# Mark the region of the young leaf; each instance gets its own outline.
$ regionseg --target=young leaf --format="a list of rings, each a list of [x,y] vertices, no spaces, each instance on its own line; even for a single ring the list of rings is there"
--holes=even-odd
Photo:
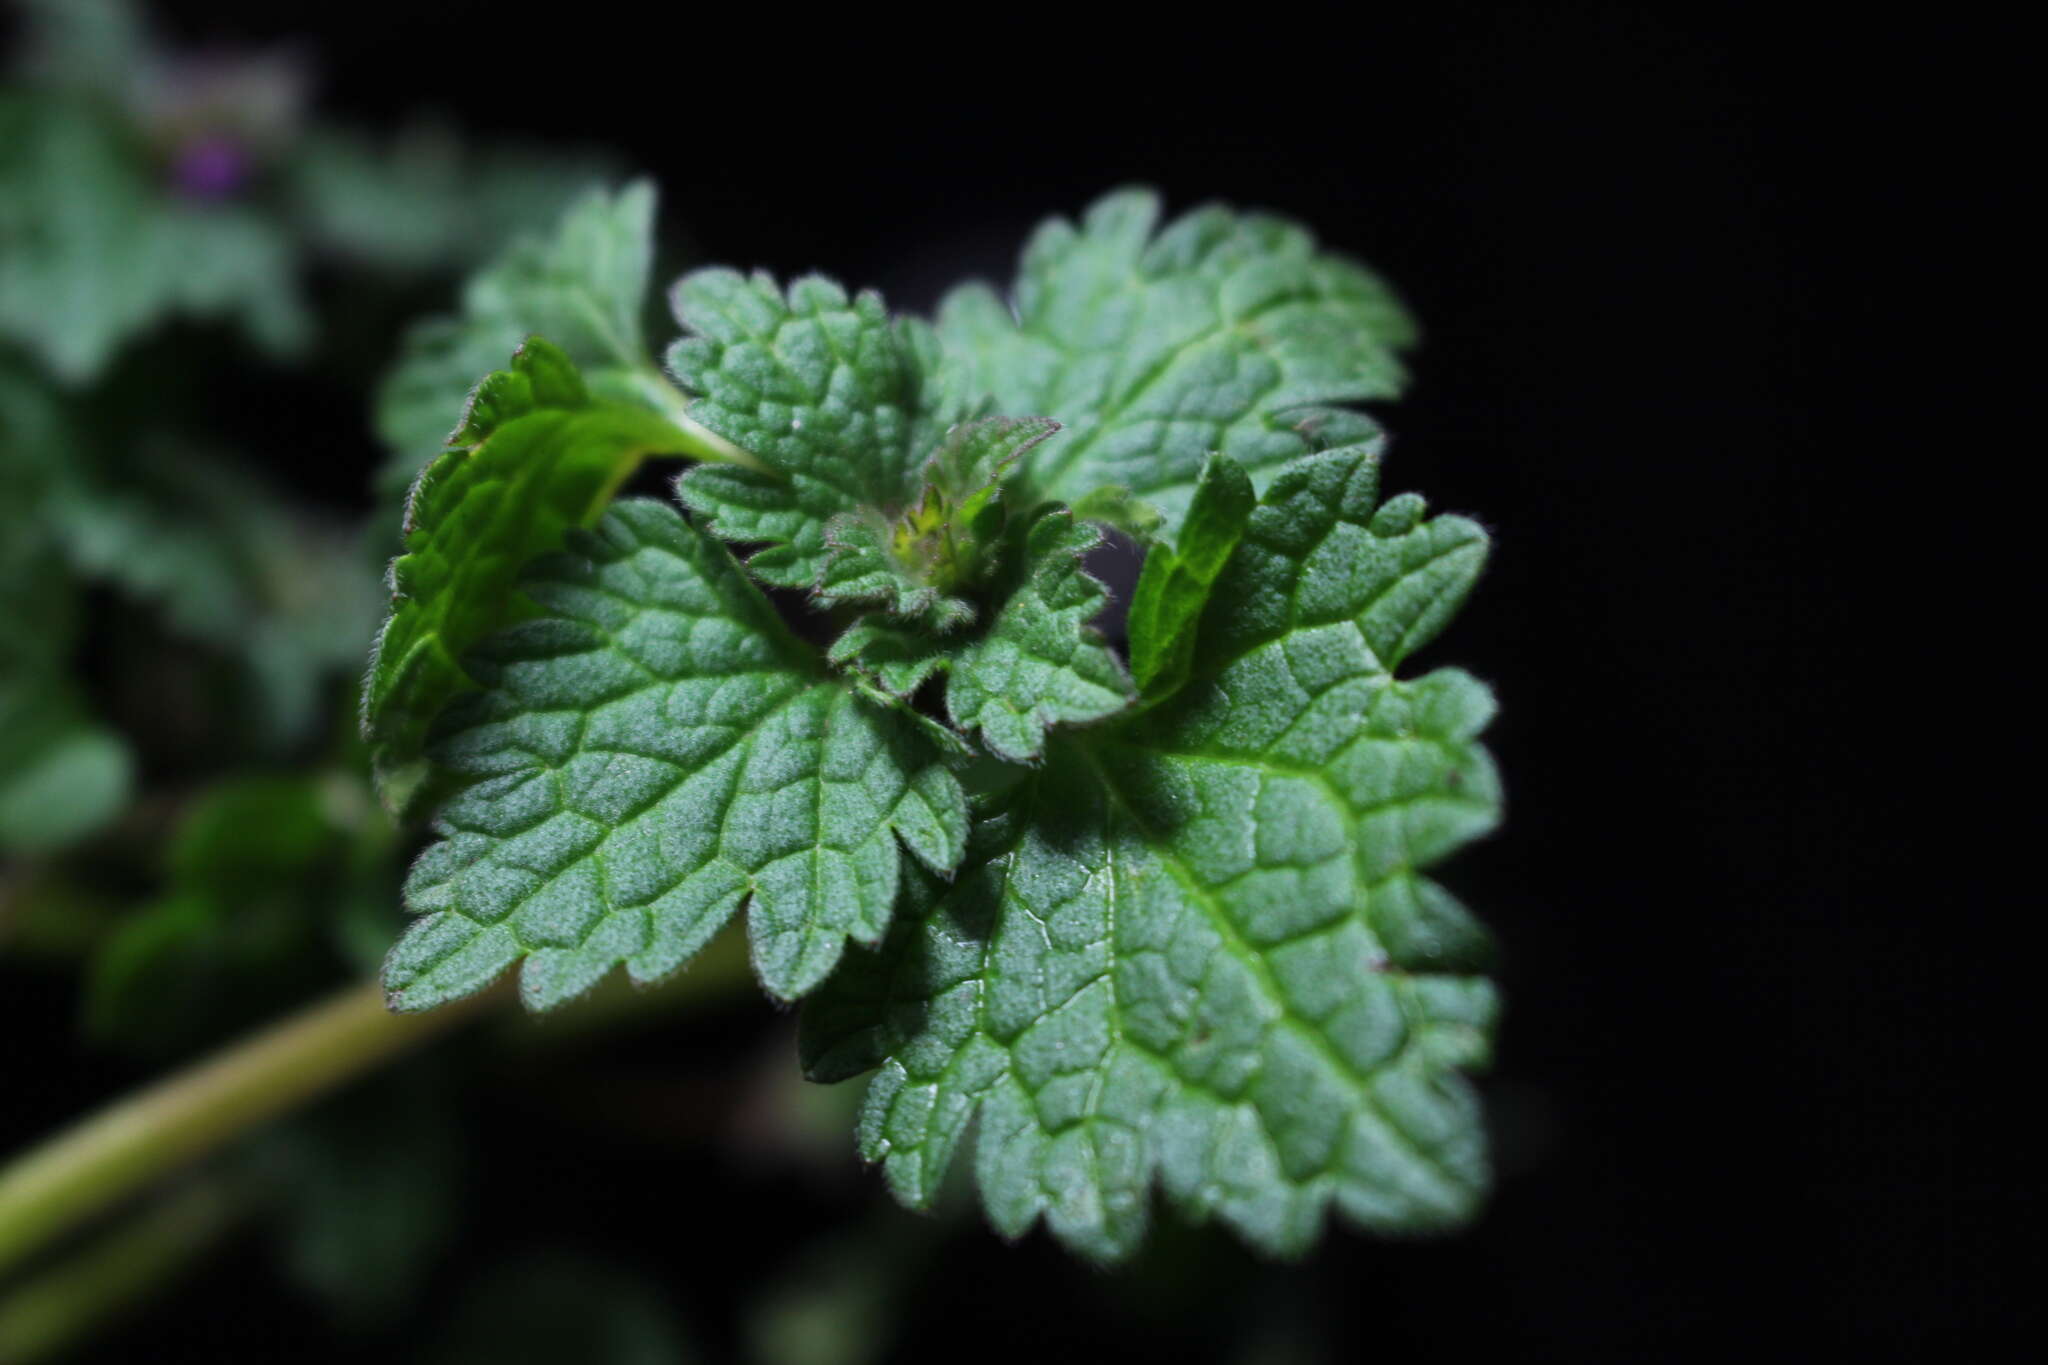
[[[1187,685],[1150,712],[1089,735],[1055,737],[1041,766],[986,810],[956,882],[916,877],[882,951],[855,954],[803,1011],[805,1068],[825,1081],[879,1067],[862,1112],[861,1145],[906,1203],[928,1205],[971,1120],[980,1115],[975,1165],[983,1202],[997,1228],[1014,1237],[1042,1216],[1057,1237],[1096,1259],[1120,1260],[1142,1240],[1154,1179],[1190,1218],[1219,1218],[1259,1249],[1292,1255],[1314,1241],[1329,1205],[1364,1227],[1397,1232],[1448,1226],[1470,1215],[1488,1179],[1476,1103],[1455,1071],[1484,1063],[1495,1009],[1483,932],[1423,870],[1495,823],[1500,795],[1489,759],[1473,738],[1493,712],[1485,687],[1452,669],[1400,681],[1392,671],[1442,624],[1468,589],[1486,553],[1484,532],[1454,516],[1424,521],[1412,496],[1378,507],[1372,454],[1356,449],[1308,457],[1277,477],[1209,596]]]
[[[435,759],[472,784],[440,812],[437,842],[412,869],[406,899],[421,917],[390,955],[385,979],[396,1009],[423,1009],[476,991],[523,958],[522,991],[530,1007],[547,1008],[580,992],[620,962],[641,982],[676,970],[745,902],[756,970],[770,992],[789,999],[812,989],[839,960],[845,938],[872,944],[884,933],[899,884],[898,840],[935,872],[952,870],[967,834],[964,794],[930,747],[899,715],[873,707],[821,672],[724,549],[662,504],[626,500],[609,510],[594,534],[571,537],[573,553],[536,565],[524,588],[542,614],[493,636],[471,656],[489,690],[445,719]]]
[[[1125,190],[1091,206],[1079,227],[1058,219],[1041,228],[1027,249],[1009,306],[984,284],[957,289],[942,305],[938,327],[949,356],[967,372],[958,382],[1003,410],[1055,414],[1068,428],[1025,471],[1031,486],[1043,497],[1076,501],[1107,485],[1118,485],[1158,507],[1170,531],[1184,515],[1206,455],[1221,451],[1245,467],[1258,482],[1292,458],[1319,448],[1299,427],[1320,406],[1392,397],[1405,381],[1396,352],[1413,342],[1414,329],[1386,286],[1365,268],[1319,250],[1307,231],[1278,219],[1211,206],[1193,211],[1154,235],[1160,204],[1150,192]]]
[[[688,333],[668,353],[669,370],[692,397],[691,417],[753,455],[765,468],[710,466],[692,470],[679,482],[679,496],[713,534],[731,542],[764,546],[747,559],[748,570],[763,583],[801,589],[818,587],[836,554],[826,529],[839,517],[893,519],[917,492],[917,469],[949,426],[966,412],[926,377],[935,353],[918,323],[892,324],[880,296],[868,291],[852,299],[837,284],[814,275],[792,282],[785,295],[769,276],[716,268],[695,272],[678,283],[672,296],[675,315]]]
[[[1001,479],[1026,452],[1060,429],[1051,419],[994,417],[955,425],[924,465],[922,495],[892,520],[883,512],[841,513],[826,524],[826,543],[832,552],[813,594],[821,606],[866,605],[942,634],[970,624],[977,616],[973,603],[953,592],[973,586],[993,564],[1008,520],[1001,499]]]
[[[1241,467],[1222,457],[1212,457],[1204,466],[1175,544],[1156,543],[1149,549],[1131,601],[1127,622],[1132,678],[1141,693],[1155,695],[1173,691],[1189,668],[1195,641],[1194,628],[1212,586],[1237,545],[1257,499],[1250,480]]]
[[[1044,509],[1028,528],[1017,582],[985,630],[977,636],[942,637],[917,628],[868,617],[855,622],[830,648],[831,661],[852,669],[891,696],[906,701],[935,673],[947,674],[945,705],[948,718],[962,735],[977,733],[990,755],[1016,764],[1039,759],[1050,727],[1097,722],[1122,710],[1132,698],[1129,680],[1111,648],[1088,624],[1108,603],[1108,590],[1081,567],[1084,555],[1102,542],[1101,531],[1055,507]]]
[[[1028,570],[1024,583],[1004,604],[986,632],[962,649],[948,679],[946,705],[949,716],[964,733],[978,732],[988,751],[1009,762],[1030,762],[1040,757],[1049,727],[1095,722],[1122,710],[1132,696],[1129,679],[1110,647],[1087,623],[1107,605],[1108,590],[1082,568],[1082,556],[1102,542],[1101,531],[1057,508],[1042,515],[1029,529],[1026,551]]]
[[[828,555],[812,597],[820,607],[866,606],[941,634],[969,625],[976,615],[972,602],[945,592],[931,578],[913,573],[892,545],[894,528],[882,517],[843,513],[826,522],[825,539]]]
[[[517,592],[518,575],[528,561],[561,545],[566,530],[592,523],[645,456],[694,451],[691,438],[648,408],[593,399],[564,352],[536,336],[520,349],[510,370],[491,375],[478,388],[451,447],[422,474],[408,502],[405,552],[391,565],[392,609],[375,647],[362,701],[363,732],[376,745],[375,762],[388,799],[401,808],[418,780],[417,762],[430,720],[451,698],[473,686],[461,662],[464,653],[496,627],[528,613]]]
[[[403,489],[449,442],[450,425],[480,376],[495,370],[528,334],[543,334],[566,354],[594,388],[624,387],[657,379],[641,325],[652,261],[655,191],[648,181],[636,181],[613,194],[593,190],[566,210],[551,235],[520,240],[465,287],[460,316],[430,319],[414,328],[375,398],[378,433],[392,453],[383,483]]]

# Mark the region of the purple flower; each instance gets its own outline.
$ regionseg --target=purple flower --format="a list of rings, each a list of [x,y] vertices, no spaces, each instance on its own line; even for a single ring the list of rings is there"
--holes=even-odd
[[[207,134],[189,141],[178,149],[172,161],[170,180],[178,192],[192,198],[211,201],[227,198],[241,188],[248,178],[252,166],[247,151],[238,140],[222,134]]]

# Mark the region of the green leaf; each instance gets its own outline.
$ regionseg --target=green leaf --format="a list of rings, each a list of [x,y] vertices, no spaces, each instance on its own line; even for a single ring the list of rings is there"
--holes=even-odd
[[[1088,623],[1108,605],[1108,590],[1081,567],[1084,555],[1103,541],[1101,531],[1057,507],[1043,509],[1027,529],[1016,581],[983,634],[945,638],[922,628],[870,617],[857,620],[832,646],[827,657],[904,702],[935,674],[946,674],[946,714],[956,730],[967,737],[977,734],[989,754],[1013,764],[1037,761],[1050,727],[1097,722],[1122,710],[1132,698],[1130,681],[1111,648]]]
[[[837,964],[846,938],[873,944],[885,931],[900,879],[898,840],[936,872],[956,864],[967,832],[960,785],[914,728],[826,677],[723,548],[662,504],[634,500],[615,504],[592,534],[571,537],[573,553],[536,566],[524,587],[542,614],[491,637],[470,659],[489,689],[444,722],[435,760],[472,784],[439,813],[436,842],[413,868],[406,895],[420,918],[391,954],[384,977],[396,1009],[422,1009],[478,991],[521,958],[523,995],[540,1010],[578,994],[620,962],[637,982],[669,975],[747,902],[753,962],[766,988],[784,999],[808,992]]]
[[[924,465],[922,493],[892,521],[881,511],[839,514],[826,523],[826,544],[832,552],[813,597],[821,607],[870,606],[943,634],[971,624],[977,614],[973,602],[954,593],[978,585],[999,553],[1007,518],[1001,497],[1001,479],[1024,454],[1060,428],[1051,419],[994,417],[955,425]]]
[[[459,315],[432,319],[414,327],[376,395],[376,429],[392,454],[382,483],[401,489],[449,443],[449,432],[479,377],[493,371],[530,334],[546,336],[583,372],[591,386],[614,396],[659,383],[641,326],[652,262],[656,192],[648,181],[635,181],[614,194],[593,190],[573,204],[547,236],[522,238],[466,285]]]
[[[894,624],[882,617],[863,617],[853,623],[832,643],[827,654],[831,662],[852,669],[898,700],[908,701],[931,677],[951,667],[960,644],[937,637],[919,627]]]
[[[275,225],[239,205],[181,201],[153,183],[141,139],[83,103],[52,95],[0,94],[0,336],[20,342],[65,384],[82,385],[97,378],[123,344],[171,316],[233,317],[263,349],[279,356],[294,353],[308,341],[310,323],[296,284],[296,249]]]
[[[814,275],[792,282],[785,295],[768,275],[717,268],[698,271],[680,280],[673,293],[675,315],[687,333],[668,351],[669,370],[692,397],[691,418],[752,455],[764,467],[707,466],[692,470],[679,482],[679,496],[713,534],[733,543],[763,545],[746,562],[755,578],[775,586],[808,589],[818,586],[836,554],[826,529],[840,516],[894,520],[918,495],[920,465],[966,409],[927,374],[937,357],[928,329],[914,322],[892,323],[879,296],[869,291],[851,299],[837,284]]]
[[[1056,507],[1030,526],[1026,550],[1028,573],[1023,585],[1006,601],[986,632],[961,650],[948,678],[946,704],[949,717],[962,732],[977,733],[990,753],[1009,762],[1034,762],[1042,753],[1047,730],[1056,725],[1078,725],[1100,720],[1124,709],[1131,697],[1130,682],[1114,652],[1087,623],[1108,604],[1108,590],[1082,568],[1082,556],[1102,542],[1101,531]]]
[[[1322,445],[1302,425],[1320,420],[1323,406],[1393,397],[1405,381],[1397,352],[1414,341],[1413,327],[1386,286],[1362,266],[1318,250],[1307,231],[1277,218],[1211,206],[1193,211],[1155,234],[1160,204],[1150,192],[1125,190],[1092,206],[1078,227],[1058,219],[1041,228],[1028,247],[1009,305],[983,284],[959,288],[942,304],[938,327],[949,356],[966,371],[958,382],[1004,411],[1049,413],[1067,427],[1033,462],[1027,477],[1040,496],[1076,501],[1110,484],[1155,504],[1172,530],[1187,510],[1204,458],[1219,451],[1243,465],[1261,487],[1277,467]]]
[[[1484,1064],[1495,1011],[1484,932],[1423,870],[1496,823],[1498,780],[1475,736],[1493,712],[1485,687],[1454,669],[1402,681],[1393,670],[1439,628],[1468,590],[1485,557],[1485,534],[1459,517],[1427,519],[1413,496],[1376,506],[1376,462],[1370,449],[1310,456],[1276,478],[1211,592],[1186,686],[1151,711],[1087,735],[1056,737],[1041,767],[988,803],[956,881],[914,877],[883,949],[854,955],[803,1010],[803,1057],[813,1078],[832,1081],[879,1066],[862,1114],[861,1146],[907,1203],[928,1206],[971,1121],[979,1120],[974,1162],[983,1205],[1005,1235],[1019,1236],[1039,1218],[1076,1250],[1105,1261],[1126,1257],[1143,1238],[1154,1181],[1189,1218],[1219,1220],[1268,1253],[1298,1254],[1315,1240],[1329,1207],[1361,1227],[1396,1233],[1451,1226],[1471,1215],[1488,1181],[1477,1105],[1457,1070]]]
[[[363,695],[363,731],[376,747],[375,762],[395,806],[402,807],[419,778],[417,763],[430,721],[443,706],[473,685],[461,662],[463,654],[495,628],[530,613],[517,591],[518,575],[529,561],[560,546],[568,529],[591,524],[646,455],[687,453],[696,447],[687,435],[647,408],[594,399],[562,350],[536,336],[515,355],[512,370],[495,373],[479,385],[456,436],[470,443],[448,450],[424,472],[409,499],[405,551],[392,565],[393,607],[377,643]]]
[[[368,882],[384,883],[380,868],[366,869],[360,850],[388,859],[388,833],[367,805],[367,793],[337,777],[293,774],[229,779],[202,791],[190,804],[169,843],[162,894],[128,916],[99,944],[87,968],[84,1007],[85,1030],[95,1039],[154,1057],[181,1051],[254,1024],[332,981],[341,965],[329,942],[344,901]]]
[[[1139,545],[1148,545],[1157,538],[1162,519],[1155,508],[1132,495],[1130,490],[1118,485],[1108,485],[1096,489],[1073,502],[1069,508],[1077,520],[1091,521],[1121,533]]]
[[[276,754],[330,724],[330,689],[338,674],[359,672],[363,640],[374,630],[380,606],[376,582],[363,568],[354,532],[287,501],[247,465],[144,433],[128,433],[111,451],[73,445],[64,477],[42,506],[71,569],[86,580],[108,584],[151,611],[178,637],[203,644],[234,660],[248,688],[234,727],[259,748]]]
[[[132,783],[133,761],[121,737],[96,722],[71,668],[80,611],[77,587],[63,562],[49,514],[53,485],[63,482],[72,437],[56,400],[41,386],[0,363],[0,479],[9,491],[0,501],[0,691],[0,850],[14,855],[55,853],[104,827],[126,802]]]
[[[1127,622],[1133,680],[1142,694],[1158,695],[1173,691],[1188,671],[1195,642],[1195,626],[1213,585],[1239,542],[1257,499],[1250,480],[1241,467],[1223,457],[1212,457],[1204,466],[1175,545],[1155,544],[1149,550],[1131,601]]]
[[[117,733],[93,721],[79,696],[63,682],[45,675],[18,676],[8,665],[0,666],[0,762],[0,849],[12,854],[53,853],[106,827],[125,804],[133,788],[133,760],[127,745]]]
[[[560,154],[528,148],[468,145],[451,128],[428,122],[405,127],[386,142],[349,130],[316,127],[303,134],[283,168],[285,189],[296,224],[313,245],[355,267],[412,271],[464,269],[492,259],[531,234],[547,234],[594,184],[612,177],[606,158],[585,153]],[[471,379],[508,351],[527,330],[547,330],[538,319],[523,325],[513,320],[510,337],[490,349]],[[633,301],[636,309],[644,299],[644,280]]]
[[[940,633],[956,630],[972,622],[976,612],[970,600],[943,592],[938,585],[917,575],[892,548],[892,527],[878,517],[841,514],[828,521],[824,530],[828,557],[811,598],[821,607],[867,607],[921,624]]]

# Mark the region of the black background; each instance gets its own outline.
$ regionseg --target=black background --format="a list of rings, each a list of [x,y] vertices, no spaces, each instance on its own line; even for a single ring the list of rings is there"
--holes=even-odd
[[[1413,394],[1390,407],[1390,484],[1485,520],[1499,544],[1489,578],[1426,662],[1457,661],[1494,683],[1504,707],[1491,739],[1509,784],[1509,823],[1445,875],[1505,941],[1507,1017],[1490,1095],[1503,1172],[1484,1221],[1455,1241],[1388,1246],[1338,1230],[1307,1267],[1274,1270],[1204,1242],[1194,1271],[1095,1272],[1069,1263],[1041,1233],[1010,1249],[967,1221],[917,1273],[894,1358],[1210,1359],[1245,1321],[1305,1321],[1337,1357],[1635,1359],[1823,1342],[1886,1356],[1983,1330],[2005,1312],[1981,1235],[2025,1189],[1957,1155],[1964,1112],[1952,1023],[1961,964],[1906,883],[1932,850],[1899,834],[1910,812],[1893,745],[1872,742],[1880,690],[1913,686],[1926,626],[1881,611],[1863,543],[1879,489],[1908,477],[1902,440],[1873,414],[1895,400],[1894,373],[1853,363],[1940,262],[1893,256],[1870,239],[1912,193],[1931,149],[1896,105],[1892,75],[1934,56],[1723,10],[1552,6],[1321,19],[1161,10],[1142,19],[894,9],[841,33],[777,5],[723,20],[590,3],[529,15],[486,3],[310,10],[209,4],[172,26],[185,39],[307,39],[326,110],[379,125],[429,107],[478,132],[603,145],[655,178],[698,259],[828,273],[922,309],[961,274],[1004,276],[1028,227],[1126,181],[1158,185],[1177,209],[1211,197],[1284,211],[1385,271],[1425,326]],[[668,1284],[713,1359],[732,1349],[732,1299],[825,1225],[890,1226],[878,1179],[811,1187],[716,1148],[676,1155],[502,1117],[471,1144],[475,1206],[457,1260],[543,1234],[612,1248]],[[104,1358],[347,1358],[354,1352],[280,1291],[253,1246],[208,1269]],[[236,422],[292,434],[280,472],[317,497],[357,506],[375,453],[353,394],[254,395]],[[762,1008],[721,1016],[646,1058],[691,1074],[783,1027]]]

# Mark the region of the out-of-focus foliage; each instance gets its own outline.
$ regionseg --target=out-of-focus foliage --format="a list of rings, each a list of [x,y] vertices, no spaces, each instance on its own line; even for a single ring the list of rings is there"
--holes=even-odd
[[[61,475],[64,453],[62,416],[54,399],[0,358],[0,561],[0,739],[0,853],[46,852],[93,832],[116,814],[128,794],[133,763],[123,741],[92,716],[91,704],[69,669],[77,635],[77,591],[48,521],[39,515]]]
[[[135,12],[119,0],[29,0],[23,52],[0,103],[0,335],[25,347],[62,383],[77,386],[100,378],[125,346],[172,317],[230,321],[275,361],[298,357],[315,333],[302,278],[317,259],[389,274],[468,268],[521,231],[550,221],[570,197],[605,171],[600,159],[517,149],[467,149],[447,130],[420,126],[384,146],[353,130],[322,127],[309,108],[314,72],[288,52],[187,55],[156,46]]]
[[[344,264],[418,272],[468,269],[490,258],[519,234],[544,226],[597,180],[612,178],[611,162],[596,154],[565,155],[533,148],[470,145],[447,126],[428,122],[409,126],[390,139],[377,139],[355,129],[315,127],[306,132],[283,171],[291,208],[310,243]]]
[[[125,918],[100,944],[89,965],[85,1023],[94,1037],[153,1055],[181,1050],[265,1018],[354,968],[348,936],[362,917],[391,914],[393,835],[358,777],[336,773],[238,778],[222,782],[191,802],[169,845],[163,895]]]
[[[538,333],[563,352],[599,396],[630,399],[667,388],[648,351],[642,319],[653,255],[654,190],[640,181],[616,194],[594,190],[573,204],[548,234],[521,237],[467,282],[457,314],[426,319],[409,330],[402,351],[379,387],[376,399],[377,428],[390,453],[379,483],[387,500],[399,496],[450,442],[451,427],[480,378],[499,370],[527,336]]]
[[[313,97],[318,67],[302,52],[171,51],[125,0],[0,0],[19,37],[0,81],[0,859],[0,965],[9,975],[75,971],[82,1045],[153,1063],[192,1055],[377,967],[397,931],[405,839],[371,795],[368,750],[354,739],[353,694],[385,591],[374,558],[394,529],[305,502],[306,417],[248,399],[256,383],[357,405],[359,431],[314,431],[315,447],[371,439],[373,414],[360,375],[393,353],[416,300],[558,219],[607,168],[583,151],[476,144],[433,122],[375,134],[325,122]],[[450,1243],[462,1196],[459,1087],[421,1071],[430,1057],[258,1135],[218,1159],[203,1178],[225,1194],[218,1225],[256,1215],[273,1236],[279,1271],[341,1325],[375,1333],[416,1302]],[[676,1337],[643,1293],[597,1273],[552,1296],[543,1315],[581,1314],[576,1332],[617,1335],[617,1360],[677,1358]],[[627,243],[593,242],[591,270],[617,272],[619,334],[639,345],[651,191],[616,201]],[[444,433],[479,375],[503,363],[526,326],[520,294],[490,318],[510,341],[433,398]]]
[[[10,95],[0,105],[0,333],[32,349],[61,381],[76,384],[96,379],[125,340],[173,314],[233,318],[263,350],[280,357],[296,353],[307,342],[310,325],[298,288],[291,244],[279,228],[240,204],[206,202],[171,192],[152,182],[149,150],[107,113],[75,98]]]
[[[369,1329],[387,1322],[415,1301],[445,1252],[460,1211],[463,1161],[462,1134],[447,1101],[446,1079],[434,1074],[433,1059],[422,1059],[259,1136],[240,1157],[245,1168],[272,1198],[272,1225],[287,1273],[349,1326]]]

